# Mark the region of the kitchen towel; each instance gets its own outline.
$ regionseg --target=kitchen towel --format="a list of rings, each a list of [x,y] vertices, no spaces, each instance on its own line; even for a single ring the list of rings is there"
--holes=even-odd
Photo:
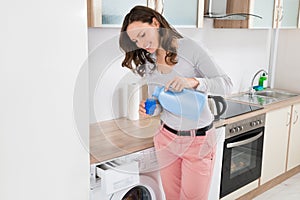
[[[138,120],[139,118],[139,105],[141,100],[142,92],[142,86],[138,83],[129,83],[127,89],[127,118],[131,120]]]

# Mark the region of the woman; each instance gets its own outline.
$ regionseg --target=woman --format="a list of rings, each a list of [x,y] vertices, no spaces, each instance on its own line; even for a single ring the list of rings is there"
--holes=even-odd
[[[121,65],[130,69],[134,72],[146,78],[150,95],[152,94],[155,86],[165,86],[165,90],[172,90],[175,92],[181,92],[184,88],[202,92],[202,93],[225,94],[229,93],[232,85],[230,78],[222,72],[202,48],[194,42],[180,35],[166,20],[161,14],[149,8],[141,6],[136,6],[125,16],[121,30],[121,34],[119,39],[120,46],[125,53],[125,58]],[[212,124],[214,117],[209,108],[207,100],[199,119],[195,121],[172,113],[158,105],[155,112],[155,116],[160,112],[161,125],[157,133],[154,137],[154,143],[160,167],[160,172],[165,195],[167,200],[204,200],[208,199],[208,195],[214,162],[215,144],[215,130]],[[139,111],[142,115],[146,115],[145,110],[144,102],[142,100]]]

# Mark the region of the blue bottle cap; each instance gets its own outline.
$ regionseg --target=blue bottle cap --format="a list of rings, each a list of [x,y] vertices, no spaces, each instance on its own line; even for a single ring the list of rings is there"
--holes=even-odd
[[[255,91],[260,91],[264,89],[263,86],[257,85],[258,86],[253,86],[253,89],[257,90]]]
[[[146,114],[151,115],[153,115],[156,108],[156,100],[152,98],[148,98],[145,103]]]

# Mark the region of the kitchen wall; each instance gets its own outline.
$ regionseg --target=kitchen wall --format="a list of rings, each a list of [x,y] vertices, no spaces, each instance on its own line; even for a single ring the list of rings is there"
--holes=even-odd
[[[278,49],[276,59],[277,57],[275,76],[275,88],[279,88],[288,90],[300,93],[299,75],[300,73],[300,61],[299,57],[300,45],[300,29],[289,29],[291,30],[280,29],[278,36]]]
[[[183,35],[192,39],[206,47],[210,54],[220,66],[231,78],[234,84],[233,93],[249,90],[252,77],[258,69],[264,69],[268,70],[269,65],[271,37],[272,31],[266,29],[262,30],[238,29],[212,29],[212,20],[205,20],[203,29],[190,28],[177,28]],[[118,38],[119,28],[90,28],[88,34],[89,39],[90,67],[90,122],[102,121],[116,118],[126,116],[126,91],[127,83],[137,81],[137,77],[127,70],[121,68],[120,64],[123,58],[122,53],[118,48]]]

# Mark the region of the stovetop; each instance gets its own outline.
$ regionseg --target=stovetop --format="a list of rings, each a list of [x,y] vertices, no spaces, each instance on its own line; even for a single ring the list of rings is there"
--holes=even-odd
[[[220,119],[226,119],[237,116],[254,111],[261,109],[263,109],[263,107],[251,105],[249,104],[245,104],[233,101],[227,100],[226,101],[227,105],[227,109],[226,110],[220,117]]]

